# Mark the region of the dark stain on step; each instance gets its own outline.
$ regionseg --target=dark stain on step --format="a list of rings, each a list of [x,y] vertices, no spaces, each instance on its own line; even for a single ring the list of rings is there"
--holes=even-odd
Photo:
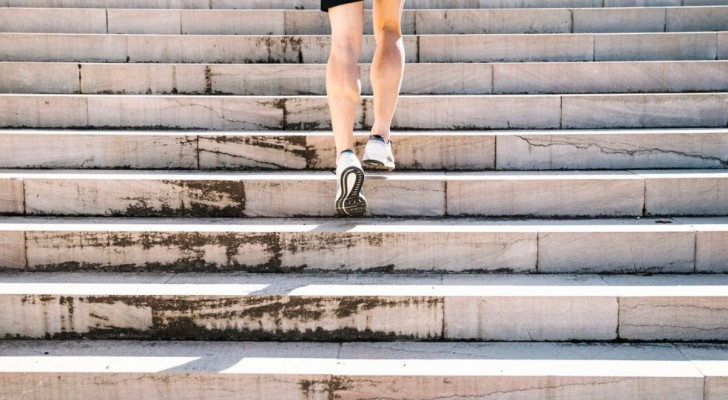
[[[307,145],[307,137],[300,135],[290,135],[288,136],[218,136],[206,138],[207,137],[200,138],[204,141],[211,141],[220,144],[226,144],[243,145],[275,150],[291,154],[304,160],[307,169],[315,167],[318,163],[318,154],[313,146]],[[199,149],[202,151],[224,154],[230,157],[237,158],[248,158],[225,152],[221,152],[205,149]],[[274,164],[269,160],[262,160],[255,160],[282,168],[287,166]]]
[[[211,95],[213,93],[212,88],[212,78],[211,67],[210,65],[206,65],[204,74],[205,78],[205,92],[203,92],[207,95]]]
[[[245,204],[245,196],[244,183],[240,181],[161,181],[161,184],[176,188],[179,193],[179,205],[162,204],[161,206],[153,206],[148,204],[152,199],[145,197],[136,197],[122,198],[122,200],[130,200],[135,202],[122,211],[115,210],[109,213],[112,216],[161,217],[239,217],[244,216]],[[173,188],[171,192],[176,192]]]
[[[333,318],[343,320],[340,325],[351,324],[347,321],[350,317],[375,309],[407,309],[413,307],[442,308],[442,298],[369,298],[365,296],[353,298],[319,297],[257,296],[248,297],[234,296],[207,297],[197,296],[125,296],[114,295],[65,298],[57,296],[32,296],[32,304],[45,303],[59,304],[69,309],[67,315],[72,316],[73,303],[117,305],[122,304],[133,308],[150,310],[153,323],[146,329],[131,329],[127,327],[101,326],[85,326],[86,332],[60,332],[48,334],[49,338],[83,338],[104,339],[117,338],[207,340],[289,340],[340,341],[359,340],[377,341],[439,339],[437,335],[422,337],[394,332],[373,331],[369,329],[361,330],[349,327],[326,330],[321,328],[305,329],[295,326],[301,323],[315,323]],[[273,323],[273,327],[264,328],[261,320]],[[105,322],[113,325],[113,319],[105,318]],[[292,329],[284,326],[293,325]]]
[[[66,253],[70,248],[83,253],[86,248],[90,253],[89,258],[97,258],[97,247],[116,254],[122,262],[113,265],[110,260],[106,262],[87,262],[69,261],[31,265],[29,269],[35,271],[110,271],[121,272],[144,271],[194,272],[239,271],[254,272],[298,272],[305,267],[282,267],[279,233],[212,233],[186,232],[170,234],[154,232],[106,232],[92,233],[49,233],[30,238],[39,247]],[[130,251],[150,250],[158,248],[165,249],[169,252],[177,252],[180,256],[172,261],[163,263],[157,262],[129,263],[124,254]],[[223,248],[227,259],[222,263],[210,262],[210,252],[216,252],[215,248]],[[248,261],[248,254],[257,261],[267,257],[267,261],[252,263]]]
[[[306,399],[323,398],[321,395],[326,394],[326,400],[332,400],[339,399],[340,397],[337,393],[337,391],[344,391],[353,389],[352,388],[353,379],[339,376],[332,376],[322,379],[303,379],[298,381],[298,384],[301,391]]]
[[[263,47],[266,53],[265,58],[246,58],[243,62],[250,63],[303,63],[302,41],[302,37],[286,36],[266,36],[258,39],[255,44],[258,48]]]

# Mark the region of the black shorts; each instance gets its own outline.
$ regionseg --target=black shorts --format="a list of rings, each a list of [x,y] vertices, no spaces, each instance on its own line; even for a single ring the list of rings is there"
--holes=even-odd
[[[328,8],[334,7],[340,5],[352,3],[360,1],[364,1],[362,0],[321,0],[321,11],[328,12]]]

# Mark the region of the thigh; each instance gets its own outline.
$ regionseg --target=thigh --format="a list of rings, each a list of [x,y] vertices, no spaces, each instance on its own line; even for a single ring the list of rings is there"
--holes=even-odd
[[[332,46],[336,48],[349,48],[360,52],[364,28],[364,5],[363,1],[359,1],[351,2],[331,7],[328,11],[332,32]]]
[[[373,21],[375,34],[379,33],[386,29],[389,30],[396,30],[397,33],[401,33],[401,16],[405,0],[373,0]]]

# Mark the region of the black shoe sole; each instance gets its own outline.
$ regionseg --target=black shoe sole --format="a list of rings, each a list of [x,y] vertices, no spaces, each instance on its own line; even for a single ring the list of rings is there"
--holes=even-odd
[[[337,213],[342,216],[351,217],[361,217],[367,212],[367,205],[366,200],[360,195],[364,180],[364,173],[360,168],[354,167],[349,167],[342,172],[339,183],[341,190],[341,195],[336,200],[335,204]],[[352,187],[348,188],[348,177],[353,173],[356,178]]]
[[[368,169],[377,170],[392,171],[395,169],[385,166],[385,164],[379,161],[375,160],[363,160],[362,162],[362,166],[366,167]]]

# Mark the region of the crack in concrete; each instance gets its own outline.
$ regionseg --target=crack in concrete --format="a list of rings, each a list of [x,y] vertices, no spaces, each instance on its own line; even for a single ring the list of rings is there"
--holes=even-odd
[[[214,114],[217,118],[228,122],[237,123],[242,123],[247,124],[251,122],[244,120],[238,120],[227,116],[215,109],[215,108],[208,105],[197,103],[184,103],[179,100],[173,99],[171,100],[180,107],[200,107],[209,111]]]
[[[590,143],[582,143],[562,141],[554,141],[547,143],[545,142],[537,143],[537,139],[532,139],[522,136],[515,136],[525,142],[531,147],[538,147],[545,148],[557,146],[569,146],[581,150],[587,150],[590,148],[597,148],[601,153],[608,154],[620,154],[632,156],[643,154],[671,154],[685,157],[717,162],[724,167],[728,167],[728,159],[724,159],[714,156],[709,156],[702,154],[689,153],[681,151],[657,148],[637,148],[633,150],[622,148],[611,147],[592,142]],[[618,143],[627,146],[631,145],[626,143]]]
[[[272,169],[281,169],[284,167],[272,162],[268,162],[252,158],[216,150],[211,150],[202,148],[198,149],[199,153],[210,153],[219,155],[226,156],[236,159],[252,161],[255,165],[250,167],[259,167],[266,166]]]

